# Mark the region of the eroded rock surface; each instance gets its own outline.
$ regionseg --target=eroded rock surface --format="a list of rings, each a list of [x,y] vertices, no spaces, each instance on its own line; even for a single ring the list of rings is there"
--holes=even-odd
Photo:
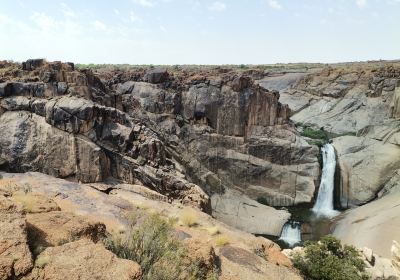
[[[22,206],[1,195],[0,196],[0,280],[6,280],[19,278],[27,274],[32,269],[33,265],[31,253],[28,246],[27,233],[27,226]]]
[[[37,257],[36,263],[34,268],[30,275],[22,279],[25,280],[41,280],[45,279],[52,280],[62,280],[67,277],[72,280],[106,279],[115,279],[115,277],[123,280],[140,279],[141,273],[140,265],[132,261],[117,258],[114,254],[107,250],[100,244],[94,244],[92,241],[83,239],[78,241],[68,243],[64,245],[55,247],[49,247]]]
[[[218,274],[221,279],[250,279],[268,277],[274,279],[300,279],[290,262],[280,251],[279,246],[267,239],[243,232],[214,219],[210,215],[175,202],[172,204],[162,199],[157,200],[142,186],[133,185],[79,184],[38,173],[11,174],[1,172],[0,189],[12,199],[21,199],[16,195],[22,195],[26,198],[42,198],[34,200],[41,212],[27,213],[28,233],[36,264],[31,263],[31,270],[22,279],[98,279],[115,279],[116,274],[121,279],[137,279],[140,271],[136,263],[116,258],[111,252],[107,251],[99,240],[104,234],[104,223],[111,234],[120,234],[125,231],[129,219],[134,215],[140,225],[141,212],[158,213],[167,219],[177,220],[175,226],[176,236],[182,241],[189,253],[187,260],[188,264],[195,262],[202,269]],[[245,252],[245,257],[255,261],[256,266],[241,267],[241,254],[236,261],[231,255],[227,260],[223,255],[228,244],[241,252]],[[189,226],[181,221],[182,216],[190,210],[196,222],[196,226]],[[220,245],[218,239],[225,237],[227,244]],[[29,193],[20,193],[28,184]],[[47,206],[55,204],[60,207],[53,210]],[[223,266],[219,266],[224,257]]]

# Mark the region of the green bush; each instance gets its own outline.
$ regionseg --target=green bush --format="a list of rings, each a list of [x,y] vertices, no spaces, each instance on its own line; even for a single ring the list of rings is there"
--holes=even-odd
[[[210,271],[197,261],[189,261],[188,254],[182,242],[175,237],[172,225],[173,221],[167,221],[157,214],[151,214],[139,225],[135,227],[136,219],[133,220],[130,229],[126,235],[110,237],[105,241],[107,248],[121,258],[132,260],[138,263],[141,267],[143,275],[142,279],[167,280],[190,279],[212,279],[209,277],[214,277],[214,271]]]
[[[301,133],[302,136],[307,137],[313,139],[317,139],[321,140],[328,141],[329,139],[327,132],[321,128],[320,130],[315,130],[309,127],[305,127]]]
[[[365,271],[365,265],[363,261],[360,257],[356,249],[352,246],[342,245],[340,241],[331,235],[323,237],[319,242],[314,242],[306,241],[304,250],[304,254],[295,254],[293,261],[294,265],[307,280],[365,280],[370,278]]]
[[[315,145],[319,147],[320,148],[325,145],[325,142],[321,140],[311,140],[307,141],[309,143],[307,144],[314,145]]]

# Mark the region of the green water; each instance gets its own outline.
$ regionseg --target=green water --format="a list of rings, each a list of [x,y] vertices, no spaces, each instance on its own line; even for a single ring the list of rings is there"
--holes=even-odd
[[[285,209],[291,213],[291,220],[296,221],[301,223],[301,234],[302,242],[295,245],[302,245],[303,242],[309,240],[318,240],[322,237],[331,233],[332,233],[335,220],[335,218],[317,217],[315,213],[310,208],[298,207],[286,207],[280,209]],[[275,242],[283,248],[289,248],[288,244],[281,240],[279,240],[279,236],[273,236],[261,235]]]

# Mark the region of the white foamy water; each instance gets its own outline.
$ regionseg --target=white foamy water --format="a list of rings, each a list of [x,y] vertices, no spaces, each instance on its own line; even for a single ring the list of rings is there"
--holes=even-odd
[[[319,216],[332,217],[334,216],[339,212],[334,210],[334,178],[336,166],[336,158],[334,149],[331,144],[327,144],[322,147],[323,163],[323,167],[321,181],[317,198],[316,202],[312,210]]]
[[[301,242],[301,236],[300,223],[298,222],[293,221],[289,221],[283,227],[281,235],[279,239],[285,242],[291,247],[300,242]]]

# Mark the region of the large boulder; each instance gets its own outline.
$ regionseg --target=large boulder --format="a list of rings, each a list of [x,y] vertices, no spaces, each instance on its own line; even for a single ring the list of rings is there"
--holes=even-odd
[[[140,279],[141,275],[141,270],[138,264],[129,260],[120,259],[112,253],[104,248],[103,244],[94,244],[92,241],[83,239],[60,246],[48,248],[36,258],[35,266],[30,275],[22,279],[25,280],[62,280],[66,279],[77,280],[83,280],[96,279],[107,280],[115,279],[116,276],[122,280]]]
[[[217,219],[221,220],[230,225],[247,232],[257,234],[262,234],[266,235],[279,236],[284,225],[291,216],[288,212],[281,210],[277,210],[271,207],[259,203],[235,192],[231,190],[226,190],[224,194],[220,195],[215,193],[211,198],[213,214]]]
[[[147,82],[155,84],[160,83],[162,83],[168,81],[169,77],[169,75],[166,69],[152,69],[154,70],[150,70],[145,74],[144,79]]]
[[[233,279],[237,280],[242,279],[265,279],[288,280],[299,280],[303,278],[296,273],[285,266],[280,266],[270,263],[263,262],[262,258],[244,249],[228,245],[220,249],[221,266],[222,272],[220,278],[224,280]]]

